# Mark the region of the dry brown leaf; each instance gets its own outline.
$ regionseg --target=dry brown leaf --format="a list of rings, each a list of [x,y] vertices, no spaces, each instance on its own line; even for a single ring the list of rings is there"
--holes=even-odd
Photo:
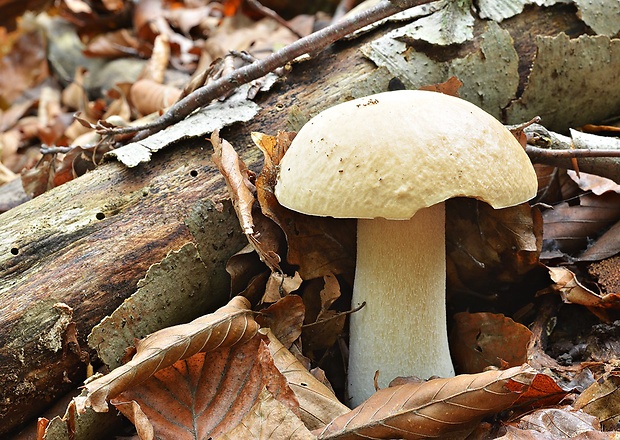
[[[332,391],[307,370],[299,360],[281,343],[269,329],[263,329],[269,340],[269,348],[276,366],[286,378],[289,385],[295,394],[299,403],[300,418],[308,429],[321,429],[337,417],[351,411],[338,400]]]
[[[130,88],[129,99],[137,111],[143,115],[147,115],[152,113],[161,111],[175,103],[181,94],[181,90],[175,87],[161,84],[150,79],[142,79],[135,82]]]
[[[499,412],[511,407],[523,392],[527,391],[537,373],[530,366],[524,365],[501,371],[488,371],[472,375],[462,375],[447,379],[436,379],[421,383],[411,383],[387,388],[379,391],[357,408],[331,422],[319,435],[319,439],[336,439],[343,440],[363,438],[374,438],[378,439],[401,438],[407,440],[444,436],[457,431],[470,430],[482,418]]]
[[[298,290],[303,280],[301,278],[297,272],[295,272],[294,276],[290,276],[275,272],[270,274],[265,290],[265,293],[262,299],[261,303],[272,303],[276,302],[287,295]]]
[[[288,254],[287,259],[290,264],[299,266],[299,273],[304,280],[308,280],[332,274],[353,273],[355,261],[355,241],[356,219],[336,219],[328,217],[314,217],[301,214],[282,207],[277,201],[273,192],[277,179],[277,167],[293,137],[291,133],[279,133],[277,137],[270,136],[258,133],[252,133],[253,142],[263,151],[265,159],[263,168],[256,181],[257,197],[263,213],[277,223],[285,233],[288,245]]]
[[[495,210],[487,204],[474,199],[459,198],[446,201],[446,233],[447,275],[448,285],[452,288],[456,287],[481,293],[491,290],[499,283],[513,283],[522,280],[525,275],[539,265],[538,258],[542,244],[542,222],[538,209],[530,207],[527,203],[508,208]]]
[[[527,362],[528,346],[533,335],[531,331],[526,327],[501,314],[485,313],[471,313],[463,312],[454,315],[454,325],[450,339],[450,350],[456,369],[461,373],[474,373],[479,372],[490,366],[506,368],[521,365]]]
[[[567,254],[574,254],[587,247],[589,239],[596,236],[603,230],[620,219],[620,194],[613,192],[608,192],[599,196],[591,194],[585,194],[554,206],[554,208],[547,210],[543,213],[544,229],[544,240],[555,248]]]
[[[20,29],[10,34],[1,33],[3,37],[0,43],[3,48],[3,55],[0,59],[0,99],[1,107],[5,108],[25,91],[32,88],[49,76],[49,72],[46,54],[46,42],[44,33],[37,24],[33,22],[33,18],[25,17],[20,24]]]
[[[452,76],[444,82],[427,86],[422,87],[418,90],[432,91],[449,95],[459,97],[459,89],[463,86],[463,82],[459,80],[456,76]]]
[[[248,237],[254,233],[254,223],[252,215],[252,209],[255,199],[253,194],[255,187],[250,181],[249,171],[230,143],[220,138],[218,129],[211,135],[211,140],[214,150],[212,158],[221,173],[224,177],[243,231]]]
[[[145,68],[141,74],[139,79],[148,79],[160,84],[164,83],[164,78],[170,59],[170,43],[166,34],[160,34],[155,39],[151,56]]]
[[[293,416],[297,417],[298,403],[292,391],[288,386],[284,377],[275,366],[268,348],[260,335],[255,334],[249,341],[229,347],[222,347],[207,353],[201,352],[157,372],[151,378],[139,385],[125,391],[110,401],[135,423],[139,432],[153,430],[155,438],[178,439],[215,438],[233,429],[244,429],[237,426],[251,420],[255,424],[261,420],[252,419],[251,413],[260,402],[261,393],[266,390]],[[247,426],[252,430],[261,427]]]
[[[256,189],[251,181],[253,175],[240,158],[230,143],[219,138],[219,130],[215,130],[210,137],[215,152],[212,156],[214,162],[224,177],[232,201],[243,231],[263,262],[274,272],[283,273],[279,266],[280,260],[278,253],[280,245],[280,234],[278,228],[266,217],[259,211],[253,208],[255,200],[254,193]]]
[[[563,267],[549,267],[549,273],[551,278],[555,284],[551,287],[558,292],[565,303],[579,304],[587,307],[596,314],[596,308],[607,308],[620,309],[620,293],[611,293],[602,295],[587,288],[580,283],[575,274],[568,269]]]
[[[585,173],[581,173],[577,177],[577,173],[571,170],[567,170],[567,175],[584,191],[591,191],[596,195],[601,195],[607,192],[611,192],[620,193],[620,185],[612,180],[604,177]]]
[[[322,315],[320,319],[312,323],[304,325],[302,334],[302,338],[304,342],[304,351],[309,352],[319,350],[327,350],[335,345],[339,337],[343,334],[347,315],[348,314],[332,310],[328,310]]]
[[[518,423],[518,428],[526,430],[533,430],[542,433],[554,435],[560,438],[573,438],[582,433],[596,431],[600,431],[600,424],[597,418],[590,415],[582,411],[577,411],[567,407],[565,408],[549,408],[537,410],[522,417]]]
[[[596,261],[605,259],[611,257],[620,253],[620,220],[604,233],[576,259],[580,261]]]
[[[214,439],[217,440],[236,440],[240,439],[249,440],[312,440],[316,438],[303,423],[288,407],[277,400],[272,395],[267,389],[263,389],[255,404],[237,426],[225,434]]]
[[[609,430],[615,430],[620,422],[620,376],[614,375],[609,375],[608,377],[594,383],[581,393],[573,405],[576,409],[581,410],[599,419],[604,429]]]
[[[145,44],[138,39],[127,29],[122,29],[94,36],[89,42],[84,51],[85,55],[95,57],[97,56],[110,58],[126,56],[127,52],[149,53]]]
[[[249,244],[229,258],[226,265],[226,270],[229,275],[231,280],[231,295],[238,295],[245,290],[254,278],[267,270],[264,265],[260,260],[254,248]],[[264,291],[264,284],[260,294],[262,295]],[[258,299],[252,302],[257,303]]]
[[[274,335],[285,347],[289,348],[301,335],[304,318],[305,310],[303,302],[299,295],[287,295],[282,298],[261,312],[256,318],[262,327],[270,328]]]
[[[132,360],[108,374],[84,385],[85,391],[76,400],[79,411],[90,406],[98,412],[107,411],[106,400],[147,379],[158,371],[199,352],[203,352],[242,343],[252,338],[257,333],[258,325],[253,318],[249,301],[242,297],[235,297],[225,306],[213,313],[199,318],[189,323],[162,329],[143,339],[136,344],[137,351]]]
[[[304,348],[307,352],[311,351],[329,349],[335,344],[342,333],[343,333],[347,314],[329,309],[335,301],[339,299],[341,295],[339,280],[332,274],[328,274],[323,277],[323,288],[316,294],[312,286],[304,292],[304,302],[316,310],[317,296],[320,303],[318,313],[314,310],[312,315],[307,317],[303,329],[302,338],[304,342]]]

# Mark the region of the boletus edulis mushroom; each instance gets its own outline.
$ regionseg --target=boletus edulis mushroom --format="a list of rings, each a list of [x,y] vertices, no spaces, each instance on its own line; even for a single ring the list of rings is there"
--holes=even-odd
[[[448,344],[446,314],[445,200],[455,197],[471,197],[484,201],[496,209],[513,206],[533,198],[537,190],[537,178],[532,165],[524,150],[511,133],[495,118],[466,100],[434,92],[404,90],[378,94],[340,104],[323,111],[303,126],[282,159],[275,194],[282,206],[305,214],[341,218],[357,218],[357,255],[353,295],[353,307],[365,302],[366,306],[351,316],[348,379],[348,391],[352,405],[358,405],[374,392],[374,372],[380,370],[379,385],[384,386],[395,377],[415,375],[424,379],[434,375],[447,377],[454,375]]]

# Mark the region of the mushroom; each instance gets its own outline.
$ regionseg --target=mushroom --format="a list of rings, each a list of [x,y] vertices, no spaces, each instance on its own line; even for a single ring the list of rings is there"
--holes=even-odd
[[[524,150],[511,133],[495,118],[465,100],[435,92],[402,90],[377,94],[336,105],[320,113],[303,126],[282,159],[275,193],[279,203],[290,209],[310,215],[357,219],[357,256],[353,294],[353,307],[365,302],[366,306],[351,316],[349,349],[348,392],[352,404],[358,405],[375,392],[373,374],[379,369],[379,385],[384,386],[394,377],[415,375],[424,379],[434,375],[447,377],[455,375],[448,348],[445,296],[446,277],[444,200],[454,197],[471,197],[482,200],[496,209],[512,206],[530,200],[537,192],[537,178],[532,165]]]

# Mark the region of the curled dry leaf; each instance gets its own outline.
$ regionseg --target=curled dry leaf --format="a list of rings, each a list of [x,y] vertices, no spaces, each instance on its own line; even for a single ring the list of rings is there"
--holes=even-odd
[[[159,371],[145,382],[122,393],[110,401],[124,414],[133,421],[139,432],[145,432],[147,436],[142,438],[157,438],[182,440],[216,438],[230,431],[261,430],[261,419],[252,415],[262,403],[261,397],[265,391],[280,404],[275,406],[286,413],[289,420],[297,417],[297,427],[301,424],[298,417],[298,403],[284,376],[276,368],[262,336],[256,334],[249,341],[229,347],[222,347],[207,353],[201,352]],[[271,424],[272,429],[282,420],[276,417]],[[147,435],[152,430],[154,437]]]
[[[301,278],[297,272],[295,272],[294,276],[290,276],[280,273],[272,272],[267,282],[264,295],[262,301],[264,303],[272,303],[276,302],[287,295],[298,290],[303,280]]]
[[[215,130],[211,137],[211,142],[215,151],[211,157],[221,173],[224,177],[243,231],[248,236],[254,234],[254,222],[252,216],[252,209],[255,199],[253,194],[254,186],[250,181],[249,171],[230,143],[225,140],[219,138],[219,130]]]
[[[281,343],[269,329],[262,329],[269,339],[269,349],[273,357],[274,362],[279,371],[285,376],[289,386],[295,394],[299,403],[300,418],[308,429],[321,429],[337,417],[351,411],[338,400],[332,391],[307,370],[299,360],[287,349]]]
[[[347,313],[341,313],[335,310],[329,310],[333,303],[341,296],[339,280],[332,274],[323,276],[324,286],[318,293],[318,302],[320,302],[320,310],[307,317],[303,329],[303,334],[304,347],[307,351],[311,351],[328,349],[334,345],[337,341],[339,336],[343,333],[346,320]],[[311,306],[317,307],[316,289],[307,289],[304,293],[304,301]]]
[[[607,308],[620,309],[620,293],[612,293],[603,295],[596,293],[582,285],[578,280],[575,274],[568,269],[563,267],[549,267],[549,273],[551,278],[555,284],[552,288],[559,292],[563,301],[566,303],[579,304],[588,307],[591,311],[596,312],[593,308]]]
[[[382,439],[399,438],[410,440],[431,437],[435,438],[444,436],[457,431],[469,430],[485,416],[492,415],[511,407],[521,394],[526,391],[537,374],[535,370],[526,365],[501,371],[488,371],[472,375],[462,375],[447,379],[436,379],[421,383],[409,383],[380,390],[357,408],[335,419],[319,434],[319,439],[348,439],[369,438]]]
[[[355,261],[355,241],[356,219],[336,219],[329,217],[317,217],[309,216],[292,211],[281,206],[275,197],[274,190],[277,179],[277,167],[293,137],[292,133],[282,132],[276,137],[252,132],[252,139],[265,155],[264,166],[256,181],[257,197],[263,213],[277,223],[286,235],[288,246],[288,263],[299,266],[299,273],[304,280],[316,278],[331,274],[353,273]]]
[[[273,272],[282,272],[279,266],[280,259],[276,251],[279,246],[278,234],[272,226],[273,222],[259,212],[253,212],[253,207],[255,200],[254,193],[256,189],[251,181],[251,172],[235,151],[231,144],[219,138],[219,130],[215,130],[210,137],[214,149],[213,160],[224,178],[242,229],[251,244],[257,252],[261,260],[266,263]]]
[[[161,84],[150,79],[142,79],[135,82],[131,87],[129,96],[132,103],[135,107],[137,111],[143,115],[161,111],[175,103],[183,91],[175,87]]]
[[[242,343],[254,337],[258,330],[258,324],[254,321],[249,301],[242,297],[235,297],[225,306],[211,314],[200,317],[189,323],[166,328],[156,332],[136,343],[137,351],[132,360],[108,374],[85,384],[83,394],[76,399],[78,411],[90,407],[99,412],[107,411],[106,400],[147,379],[159,370],[167,367],[182,359],[187,358],[199,352],[203,352]]]

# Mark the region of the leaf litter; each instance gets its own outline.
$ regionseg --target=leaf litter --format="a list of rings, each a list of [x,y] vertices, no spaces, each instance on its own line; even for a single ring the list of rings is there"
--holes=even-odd
[[[458,409],[478,414],[460,419],[429,419],[418,425],[433,432],[452,433],[452,428],[481,429],[480,413],[485,404],[503,406],[492,399],[488,390],[498,388],[507,400],[517,397],[506,409],[520,400],[543,402],[566,393],[555,385],[580,370],[601,379],[581,394],[573,407],[543,408],[506,426],[504,437],[521,438],[555,438],[548,421],[579,437],[590,432],[589,438],[606,438],[596,421],[611,430],[617,420],[616,356],[612,353],[608,364],[579,362],[551,372],[553,377],[534,372],[520,361],[532,355],[532,343],[545,344],[540,333],[532,334],[504,314],[487,313],[482,323],[469,323],[483,316],[471,312],[476,309],[491,309],[509,313],[525,323],[533,317],[530,307],[536,300],[514,301],[507,308],[498,305],[528,281],[544,272],[553,279],[552,289],[540,290],[540,298],[558,297],[575,306],[586,306],[614,331],[616,290],[591,263],[608,262],[607,273],[617,272],[617,215],[609,184],[590,180],[586,185],[582,173],[576,178],[584,191],[577,194],[579,204],[565,194],[550,199],[556,209],[521,207],[505,217],[485,217],[484,207],[454,207],[465,216],[454,224],[451,294],[475,299],[464,313],[463,334],[500,340],[512,333],[519,333],[518,348],[470,344],[469,349],[493,354],[485,363],[505,368],[514,365],[519,373],[506,380],[509,369],[416,384],[395,385],[371,397],[372,405],[387,411],[365,418],[347,409],[321,381],[313,382],[307,368],[310,359],[316,364],[331,365],[342,350],[334,350],[346,335],[347,296],[350,292],[355,257],[353,223],[304,218],[280,208],[272,194],[278,162],[293,134],[283,133],[276,136],[255,135],[255,141],[265,155],[265,167],[258,177],[248,174],[241,164],[234,165],[244,178],[235,184],[238,191],[250,190],[243,203],[232,191],[244,229],[254,240],[252,267],[261,267],[257,276],[247,277],[245,266],[238,268],[236,278],[240,291],[253,291],[253,308],[272,320],[260,324],[278,330],[278,338],[269,333],[271,356],[267,353],[249,305],[231,311],[229,305],[200,321],[154,334],[138,344],[136,357],[105,380],[98,378],[87,384],[79,404],[103,409],[109,396],[134,392],[161,372],[169,386],[148,396],[156,401],[188,377],[207,379],[198,372],[224,353],[253,353],[243,359],[260,357],[260,367],[269,370],[278,384],[288,383],[293,393],[258,386],[236,419],[216,434],[224,438],[246,437],[251,438],[346,438],[372,429],[388,420],[408,424],[418,416],[418,409],[442,412],[461,395],[469,403]],[[107,109],[102,101],[89,101],[83,88],[93,80],[91,73],[80,79],[78,72],[71,72],[77,92],[60,96],[43,87],[37,92],[41,102],[26,101],[2,113],[3,126],[16,127],[3,134],[4,147],[16,151],[33,140],[71,148],[29,157],[11,155],[6,174],[10,180],[20,168],[40,163],[24,183],[33,196],[78,176],[101,161],[104,154],[92,126],[100,118],[118,117],[126,123],[137,114],[160,110],[171,103],[161,98],[182,88],[165,86],[146,108],[133,101],[140,87],[164,86],[167,64],[186,66],[212,63],[211,54],[201,53],[186,35],[193,32],[213,32],[219,10],[202,6],[176,14],[173,9],[162,12],[155,2],[141,2],[136,21],[136,36],[118,30],[92,40],[86,50],[96,55],[145,51],[150,63],[129,87],[108,88],[106,98],[115,100]],[[601,206],[609,215],[594,215],[595,226],[587,230],[589,221],[583,220],[568,234],[555,231],[551,215],[558,215],[558,224],[586,213],[586,207]],[[142,162],[179,135],[175,134],[156,143],[126,148],[126,164]],[[161,425],[145,417],[148,399],[143,404],[132,404],[131,411],[144,439],[154,434]],[[98,13],[80,2],[61,2],[66,13],[81,15],[89,26],[98,21]],[[418,438],[420,432],[391,430],[381,425],[381,436]],[[36,67],[20,75],[21,89],[31,88]],[[71,117],[59,104],[81,111],[83,124],[70,124]],[[566,186],[553,171],[542,189]],[[35,38],[42,30],[23,27],[15,38]],[[243,110],[250,119],[253,106],[246,99],[249,89],[240,94]],[[548,43],[567,45],[562,38],[540,41],[541,63]],[[402,398],[392,397],[390,408],[382,396],[408,386]],[[224,15],[233,16],[240,2],[224,2]],[[105,2],[107,12],[121,13],[120,2]],[[594,24],[592,11],[580,6],[583,19]],[[227,340],[232,333],[242,341],[223,348],[221,342]],[[34,105],[41,114],[35,118],[21,118]],[[613,32],[613,25],[598,23],[599,34]],[[412,398],[423,387],[435,398]],[[239,312],[246,330],[234,334]],[[578,49],[592,43],[584,39],[568,43]],[[333,433],[308,432],[332,424]],[[343,394],[336,381],[339,375],[329,371],[340,398]],[[472,383],[486,380],[489,388],[477,389]],[[515,113],[527,101],[523,99],[508,110]],[[198,136],[222,127],[197,129]],[[96,30],[85,25],[79,30],[85,35]],[[188,394],[180,392],[173,400],[182,401]],[[448,9],[436,7],[436,19]],[[345,428],[336,427],[345,420],[354,421]],[[539,262],[540,255],[549,266],[547,271]],[[187,349],[201,344],[206,351]],[[41,58],[35,55],[28,59],[36,64]],[[229,147],[225,160],[235,157]],[[493,251],[482,244],[494,242]],[[90,141],[75,141],[84,134]],[[572,241],[571,246],[562,246],[562,240]],[[419,408],[396,412],[393,408]],[[583,415],[586,408],[596,419]],[[30,49],[42,51],[39,42]],[[543,210],[541,223],[537,209]],[[584,285],[578,278],[591,280]],[[541,254],[542,237],[546,246]]]

